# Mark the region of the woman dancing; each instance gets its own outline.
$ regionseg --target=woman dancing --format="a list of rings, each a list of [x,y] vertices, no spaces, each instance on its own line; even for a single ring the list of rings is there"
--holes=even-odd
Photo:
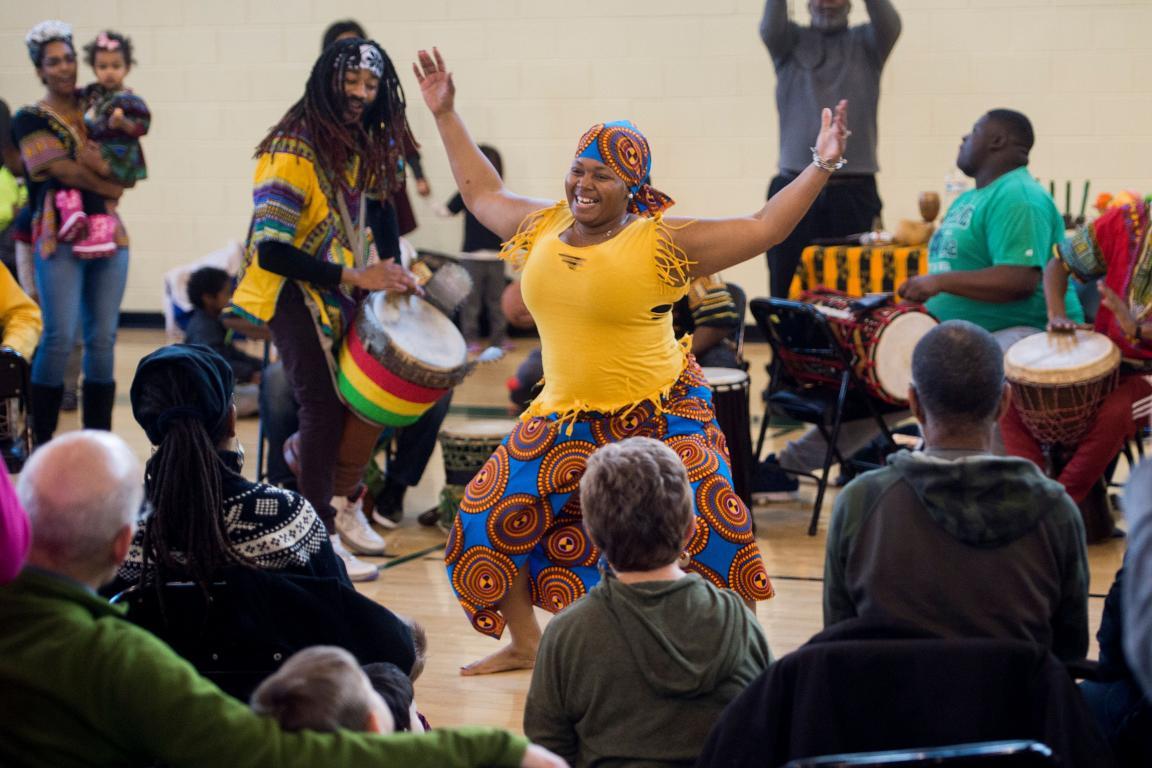
[[[502,255],[523,268],[523,298],[537,322],[543,349],[544,387],[513,431],[469,485],[447,543],[446,562],[453,589],[475,629],[498,639],[508,627],[511,644],[461,670],[466,676],[532,667],[540,635],[532,604],[557,613],[598,582],[599,553],[583,529],[577,488],[588,457],[599,445],[637,435],[661,439],[683,458],[692,485],[697,521],[685,568],[720,586],[733,589],[751,604],[774,595],[753,536],[750,512],[734,493],[723,435],[715,421],[708,386],[685,344],[674,339],[671,309],[693,278],[712,274],[756,256],[784,239],[816,198],[831,172],[840,167],[848,134],[846,101],[824,111],[811,167],[752,216],[710,220],[664,217],[673,200],[648,184],[651,162],[647,139],[628,121],[595,125],[582,136],[564,182],[563,202],[526,198],[510,192],[470,136],[454,105],[455,85],[438,51],[420,53],[416,74],[448,154],[454,177],[469,210],[488,228],[507,240]]]

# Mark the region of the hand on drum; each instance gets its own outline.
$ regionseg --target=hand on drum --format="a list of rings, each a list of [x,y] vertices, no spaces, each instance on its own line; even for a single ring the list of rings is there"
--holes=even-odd
[[[1078,326],[1075,322],[1064,316],[1049,317],[1047,329],[1049,332],[1060,333],[1074,333]]]
[[[911,277],[899,287],[898,292],[901,297],[907,301],[922,303],[941,292],[938,276],[930,274]]]
[[[431,56],[425,49],[418,52],[418,64],[413,63],[413,68],[426,104],[434,116],[453,112],[455,89],[451,74],[446,71],[443,59],[437,48],[433,47]]]
[[[393,261],[382,261],[365,268],[352,271],[354,275],[353,286],[368,291],[384,291],[388,293],[423,295],[423,291],[412,274],[401,265]]]
[[[1133,315],[1127,302],[1101,280],[1097,282],[1102,304],[1112,312],[1121,330],[1128,336],[1136,336],[1137,320]]]

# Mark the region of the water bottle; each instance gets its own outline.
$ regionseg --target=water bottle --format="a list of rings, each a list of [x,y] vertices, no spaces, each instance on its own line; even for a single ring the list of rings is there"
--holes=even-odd
[[[957,198],[969,189],[969,179],[956,169],[952,169],[945,175],[944,184],[944,210],[946,211]]]

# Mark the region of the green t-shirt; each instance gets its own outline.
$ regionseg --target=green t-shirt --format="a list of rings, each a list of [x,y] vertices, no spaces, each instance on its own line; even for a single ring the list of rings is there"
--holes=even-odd
[[[1001,176],[990,184],[964,193],[950,206],[938,230],[931,240],[929,252],[929,272],[933,274],[959,270],[970,271],[999,266],[1032,266],[1042,270],[1051,256],[1053,246],[1064,239],[1063,220],[1050,196],[1032,177],[1026,165]],[[1042,280],[1031,296],[1022,300],[1000,303],[980,301],[947,293],[938,294],[926,302],[927,310],[941,321],[964,319],[991,331],[1017,326],[1047,327],[1047,312]],[[1083,311],[1071,284],[1066,297],[1067,316],[1077,322],[1083,322]]]

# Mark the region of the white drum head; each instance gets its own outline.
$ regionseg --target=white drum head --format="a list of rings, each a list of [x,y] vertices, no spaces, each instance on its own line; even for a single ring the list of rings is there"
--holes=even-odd
[[[454,369],[467,364],[467,352],[465,340],[451,320],[440,311],[419,297],[413,296],[389,297],[383,292],[375,292],[369,296],[365,310],[374,321],[374,325],[384,330],[392,344],[412,358],[435,369]]]
[[[1094,380],[1109,373],[1120,364],[1121,356],[1118,348],[1108,337],[1092,331],[1076,330],[1074,334],[1046,332],[1034,334],[1013,344],[1004,355],[1005,377],[1014,382],[1023,384],[1056,385],[1072,384]]]
[[[702,367],[702,372],[710,387],[714,388],[719,387],[726,387],[737,386],[748,380],[749,376],[745,371],[738,369],[719,367]]]
[[[471,420],[443,428],[440,433],[443,437],[467,439],[488,438],[495,440],[501,440],[515,428],[517,421],[505,419],[488,419],[486,420]]]
[[[919,340],[938,324],[934,318],[924,312],[909,312],[897,316],[883,328],[876,343],[873,358],[876,382],[881,389],[893,399],[905,400],[912,380],[911,361],[913,351]]]

